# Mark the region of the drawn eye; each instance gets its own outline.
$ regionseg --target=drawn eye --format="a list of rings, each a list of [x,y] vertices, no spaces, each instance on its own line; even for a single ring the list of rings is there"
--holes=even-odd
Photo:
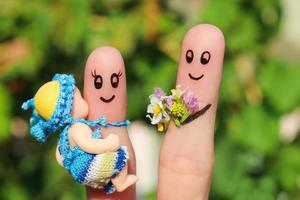
[[[100,89],[102,87],[103,83],[102,76],[101,75],[97,75],[95,70],[94,69],[94,74],[92,71],[92,75],[94,78],[94,86],[96,89]]]
[[[118,74],[114,73],[111,75],[111,84],[113,88],[117,88],[119,83],[119,78],[122,74],[120,71]]]
[[[208,51],[204,51],[201,55],[201,56],[200,60],[201,64],[205,65],[209,63],[211,55],[210,54]]]
[[[118,86],[119,78],[117,74],[115,73],[111,75],[111,84],[113,88],[117,88]]]
[[[187,50],[186,55],[186,59],[187,63],[191,63],[193,61],[194,55],[192,50]]]
[[[102,86],[102,77],[100,75],[96,75],[94,78],[94,85],[96,89],[100,89]]]

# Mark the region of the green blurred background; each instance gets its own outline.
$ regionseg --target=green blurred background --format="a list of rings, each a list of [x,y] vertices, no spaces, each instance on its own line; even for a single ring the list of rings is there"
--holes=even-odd
[[[216,162],[210,198],[220,200],[300,200],[300,139],[299,135],[300,121],[300,35],[299,12],[300,4],[298,0],[211,0],[167,1],[149,0],[145,1],[131,0],[108,0],[104,1],[88,0],[43,0],[26,1],[22,0],[0,0],[0,172],[0,199],[10,200],[45,199],[85,199],[85,189],[73,182],[65,171],[56,164],[54,157],[56,137],[52,137],[45,145],[41,145],[28,135],[28,126],[29,112],[24,112],[20,109],[22,102],[30,98],[41,84],[51,79],[55,72],[73,73],[82,89],[84,65],[88,55],[95,47],[102,45],[111,45],[120,49],[124,57],[127,71],[128,87],[128,119],[145,122],[145,111],[149,95],[155,85],[167,90],[174,86],[181,41],[186,31],[197,23],[213,23],[223,30],[226,40],[226,54],[217,121],[215,142]],[[139,199],[155,199],[155,188],[143,194],[139,191]]]

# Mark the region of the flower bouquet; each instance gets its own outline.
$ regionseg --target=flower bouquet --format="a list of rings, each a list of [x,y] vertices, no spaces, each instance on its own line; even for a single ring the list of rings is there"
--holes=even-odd
[[[167,130],[170,120],[173,120],[176,126],[179,127],[190,117],[199,110],[199,104],[197,99],[192,92],[188,89],[182,90],[180,86],[175,87],[177,88],[171,90],[171,95],[165,95],[165,92],[160,88],[155,88],[154,93],[149,96],[150,102],[147,109],[147,113],[146,117],[150,118],[151,124],[156,125],[159,132],[163,132]]]

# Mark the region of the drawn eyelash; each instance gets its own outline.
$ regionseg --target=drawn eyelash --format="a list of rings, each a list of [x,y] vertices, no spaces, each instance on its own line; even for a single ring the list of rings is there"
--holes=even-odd
[[[91,75],[95,78],[97,76],[95,68],[94,71],[91,71]]]
[[[91,75],[95,78],[97,75],[95,68],[94,71],[91,71]],[[120,71],[119,71],[117,75],[119,76],[117,77],[121,77],[123,73]]]
[[[120,70],[118,74],[117,73],[118,77],[120,77],[122,76],[122,72]]]

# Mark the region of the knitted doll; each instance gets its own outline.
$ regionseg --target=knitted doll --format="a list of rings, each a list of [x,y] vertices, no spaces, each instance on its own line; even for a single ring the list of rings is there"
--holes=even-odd
[[[115,191],[121,192],[131,185],[135,183],[137,179],[135,175],[127,175],[127,168],[128,152],[125,146],[120,147],[118,135],[110,134],[107,138],[102,138],[100,129],[96,128],[93,132],[91,127],[116,127],[127,126],[129,121],[113,123],[107,123],[103,116],[97,121],[89,121],[84,119],[88,114],[88,108],[87,104],[81,96],[80,92],[75,85],[75,81],[72,75],[60,74],[56,74],[52,80],[40,87],[34,98],[22,104],[22,108],[26,110],[33,107],[33,113],[30,122],[30,129],[31,135],[41,142],[45,142],[50,134],[61,130],[56,155],[57,161],[71,174],[74,180],[82,184],[95,188],[103,188],[107,193],[111,193]]]

